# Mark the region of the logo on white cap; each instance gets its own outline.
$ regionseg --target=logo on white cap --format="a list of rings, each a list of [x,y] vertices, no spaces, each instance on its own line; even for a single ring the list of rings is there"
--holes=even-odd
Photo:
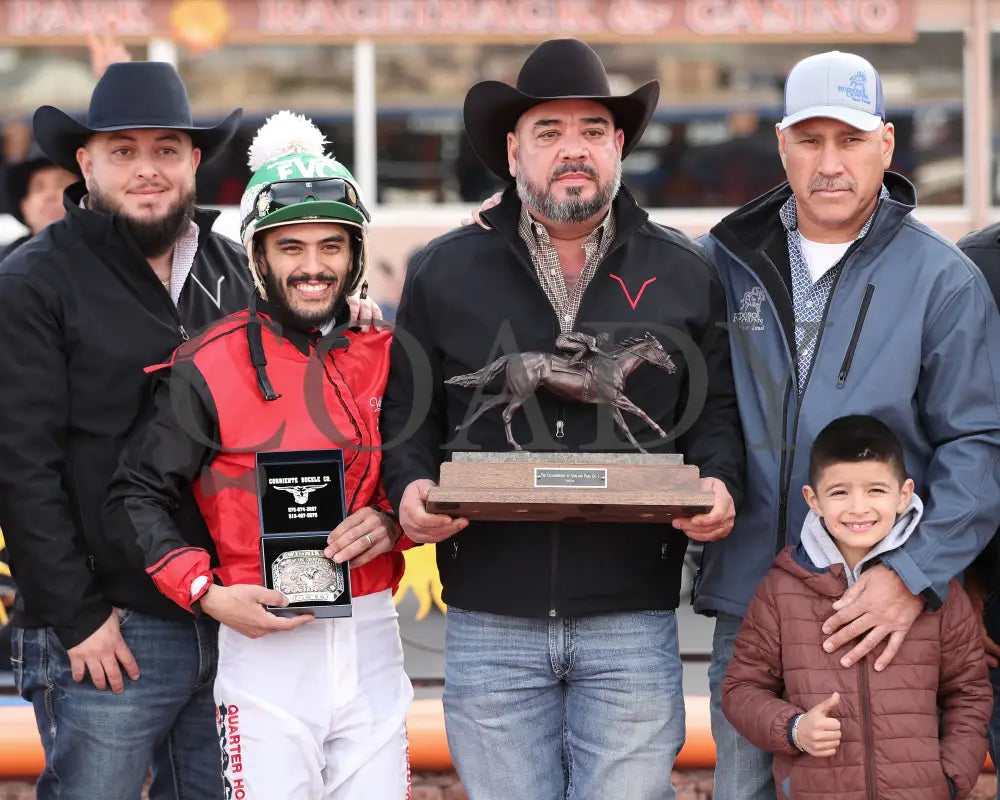
[[[872,103],[867,94],[866,75],[863,69],[851,76],[849,86],[838,86],[838,91],[846,96],[854,102],[868,104]]]

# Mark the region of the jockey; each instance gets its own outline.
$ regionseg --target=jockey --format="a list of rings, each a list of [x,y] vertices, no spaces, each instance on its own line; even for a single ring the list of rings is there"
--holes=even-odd
[[[609,334],[605,332],[595,337],[579,331],[572,331],[565,333],[560,333],[555,342],[556,348],[570,354],[567,358],[567,367],[574,367],[582,362],[588,355],[610,357],[600,349],[609,341]]]

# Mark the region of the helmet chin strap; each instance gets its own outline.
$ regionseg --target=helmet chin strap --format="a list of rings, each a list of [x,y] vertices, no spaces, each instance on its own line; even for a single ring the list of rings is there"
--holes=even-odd
[[[352,294],[360,285],[365,275],[368,262],[368,245],[367,238],[362,231],[357,238],[359,245],[356,256],[353,260],[353,267],[348,286],[348,295]]]
[[[257,263],[255,252],[255,246],[257,235],[255,234],[251,239],[247,246],[247,252],[251,274],[257,291],[262,298],[267,300],[267,294],[264,283],[263,277],[260,273]]]

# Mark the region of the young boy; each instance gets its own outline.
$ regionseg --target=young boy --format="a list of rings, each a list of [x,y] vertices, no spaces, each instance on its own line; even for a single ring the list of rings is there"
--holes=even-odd
[[[963,589],[954,579],[940,611],[925,611],[915,622],[893,663],[878,673],[874,669],[875,652],[850,669],[839,665],[843,652],[825,653],[821,625],[832,614],[831,605],[881,555],[902,545],[920,522],[923,506],[905,472],[902,448],[892,431],[871,416],[847,416],[833,421],[818,436],[811,450],[809,484],[802,489],[811,510],[803,526],[799,545],[782,550],[756,592],[739,633],[723,689],[723,711],[740,733],[757,746],[775,754],[773,770],[779,800],[869,798],[873,800],[944,800],[968,797],[983,766],[986,749],[986,730],[992,703],[979,622]]]

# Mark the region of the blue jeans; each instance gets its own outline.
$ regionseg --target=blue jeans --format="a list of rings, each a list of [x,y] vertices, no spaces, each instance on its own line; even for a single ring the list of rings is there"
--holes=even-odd
[[[733,651],[736,635],[742,622],[742,617],[720,613],[716,618],[711,662],[709,668],[711,726],[716,749],[716,764],[714,776],[713,800],[775,800],[776,790],[773,782],[771,754],[757,748],[736,731],[722,712],[721,689]]]
[[[217,661],[217,626],[211,619],[167,620],[126,610],[120,616],[121,635],[139,664],[140,678],[133,682],[123,673],[126,686],[122,695],[95,688],[88,674],[80,684],[73,680],[68,655],[51,628],[15,629],[13,662],[16,686],[24,699],[32,703],[46,758],[45,768],[36,786],[37,800],[138,800],[148,772],[152,766],[151,800],[222,800],[221,758],[212,691]]]
[[[457,771],[472,800],[568,800],[620,797],[632,800],[670,800],[675,797],[670,781],[673,762],[684,741],[684,706],[675,614],[671,611],[634,612],[575,618],[521,618],[466,611],[451,606],[447,615],[444,704],[448,741]]]

